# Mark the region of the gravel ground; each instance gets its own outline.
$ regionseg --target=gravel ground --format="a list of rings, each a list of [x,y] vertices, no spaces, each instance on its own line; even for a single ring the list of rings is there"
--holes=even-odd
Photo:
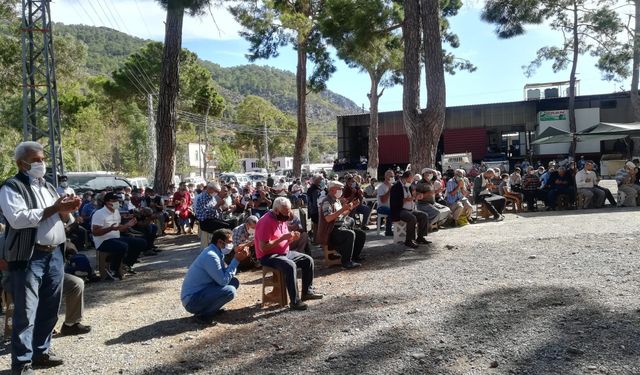
[[[186,269],[198,252],[196,237],[163,237],[159,242],[164,251],[158,256],[145,258],[138,268],[139,274],[116,283],[87,285],[85,322],[94,328],[88,336],[54,338],[54,350],[66,359],[66,366],[37,373],[44,374],[181,374],[185,373],[246,374],[316,373],[421,374],[640,374],[640,329],[638,217],[637,209],[603,209],[594,211],[574,211],[528,214],[508,214],[503,222],[485,222],[429,234],[434,243],[411,252],[370,231],[366,251],[367,261],[364,267],[350,272],[324,266],[316,259],[316,287],[327,294],[323,300],[311,302],[308,312],[260,307],[261,272],[241,273],[239,296],[218,319],[218,325],[207,328],[194,324],[179,302],[180,285]],[[1,348],[0,368],[8,368],[10,360],[6,347]]]

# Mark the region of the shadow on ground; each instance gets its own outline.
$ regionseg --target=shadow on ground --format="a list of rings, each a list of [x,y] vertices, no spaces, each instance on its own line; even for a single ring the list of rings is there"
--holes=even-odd
[[[452,309],[446,319],[431,327],[423,320],[431,318],[417,315],[398,320],[390,326],[375,316],[381,299],[391,301],[389,307],[402,305],[421,297],[407,298],[395,294],[370,296],[369,300],[344,298],[321,302],[305,313],[280,311],[254,325],[242,325],[217,328],[176,355],[173,361],[144,369],[142,374],[161,374],[206,372],[271,374],[308,372],[343,373],[467,374],[476,373],[557,374],[581,374],[596,370],[613,374],[640,374],[640,317],[636,310],[613,311],[591,301],[588,291],[572,288],[550,287],[527,287],[523,288],[503,288],[472,296]],[[498,367],[490,369],[493,359]]]

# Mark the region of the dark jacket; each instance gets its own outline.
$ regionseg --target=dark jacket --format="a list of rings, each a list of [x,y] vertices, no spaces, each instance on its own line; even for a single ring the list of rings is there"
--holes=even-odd
[[[25,269],[33,253],[36,241],[37,227],[21,229],[13,229],[7,220],[7,224],[4,235],[5,239],[2,251],[2,258],[8,262],[10,270]],[[26,205],[29,209],[37,208],[37,202],[35,194],[31,187],[30,181],[28,176],[22,173],[18,174],[5,182],[5,186],[17,192],[24,198]],[[55,189],[52,185],[47,182],[46,186],[53,196],[57,196]]]
[[[308,205],[308,213],[310,218],[314,219],[314,222],[317,222],[318,218],[318,199],[321,193],[320,187],[315,184],[311,184],[307,191]]]
[[[405,189],[401,180],[396,181],[390,189],[390,196],[389,200],[391,213],[391,221],[398,221],[400,212],[403,208],[404,202],[404,189]]]

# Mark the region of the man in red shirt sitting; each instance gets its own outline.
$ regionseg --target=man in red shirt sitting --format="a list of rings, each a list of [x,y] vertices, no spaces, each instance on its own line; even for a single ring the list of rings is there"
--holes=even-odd
[[[289,250],[289,244],[300,238],[300,233],[295,231],[290,233],[288,229],[288,222],[291,217],[291,202],[285,197],[279,197],[274,200],[272,209],[262,216],[257,224],[255,232],[255,243],[256,257],[262,265],[279,270],[284,276],[287,289],[290,299],[290,309],[295,310],[307,310],[307,305],[302,301],[314,299],[320,299],[324,296],[313,291],[314,265],[313,258],[308,255]],[[299,299],[297,292],[297,267],[302,268],[302,293]]]

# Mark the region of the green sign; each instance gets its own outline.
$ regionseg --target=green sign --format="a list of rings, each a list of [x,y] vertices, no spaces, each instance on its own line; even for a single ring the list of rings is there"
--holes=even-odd
[[[567,116],[566,111],[560,110],[562,111],[548,111],[540,112],[539,115],[539,121],[560,121],[567,120]]]

